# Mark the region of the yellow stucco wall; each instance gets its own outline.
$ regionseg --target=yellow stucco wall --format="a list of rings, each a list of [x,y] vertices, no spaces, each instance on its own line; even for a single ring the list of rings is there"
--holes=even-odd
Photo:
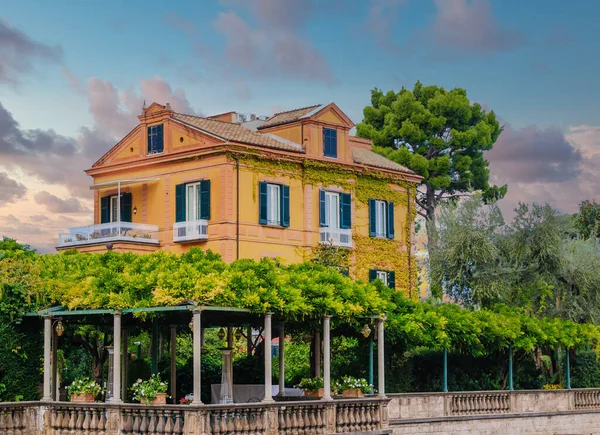
[[[214,138],[172,122],[165,122],[165,154],[178,151],[196,150],[189,157],[174,159],[170,161],[160,160],[160,156],[145,156],[145,127],[127,137],[108,161],[117,165],[115,169],[94,177],[95,184],[122,179],[157,178],[156,181],[143,182],[123,187],[122,191],[132,193],[132,205],[138,212],[132,215],[133,222],[157,225],[160,245],[156,247],[122,244],[115,244],[114,250],[122,251],[149,252],[156,249],[163,249],[178,253],[185,252],[195,245],[216,252],[229,262],[237,258],[236,228],[237,208],[237,178],[235,161],[223,153],[200,155],[202,149],[219,142]],[[396,288],[409,290],[410,284],[404,275],[409,268],[410,243],[406,233],[407,211],[406,203],[395,203],[395,240],[374,241],[369,236],[369,222],[368,203],[358,200],[352,180],[344,180],[345,189],[338,185],[304,182],[298,174],[282,171],[262,171],[252,166],[252,160],[245,160],[240,164],[239,183],[239,258],[281,257],[287,263],[302,261],[319,240],[319,189],[352,193],[352,229],[355,249],[351,256],[351,273],[360,279],[368,279],[368,269],[375,268],[397,271]],[[208,229],[208,240],[183,243],[173,243],[173,224],[175,220],[175,185],[207,179],[211,181],[211,213]],[[262,181],[288,185],[290,189],[290,226],[286,228],[271,227],[259,224],[259,183]],[[304,125],[304,136],[308,154],[322,155],[322,129],[324,124]],[[338,161],[352,161],[347,130],[341,126],[338,130]],[[300,143],[301,128],[297,125],[289,128],[281,128],[277,134]],[[100,221],[100,197],[116,194],[116,187],[99,190],[95,204],[95,223]],[[335,113],[328,112],[323,115],[323,121],[328,123],[341,122]],[[100,245],[81,248],[85,252],[100,252],[106,247]],[[405,192],[407,187],[391,185],[392,190]],[[156,163],[139,166],[140,160],[151,161],[155,159]],[[129,156],[136,153],[143,155],[133,159]]]

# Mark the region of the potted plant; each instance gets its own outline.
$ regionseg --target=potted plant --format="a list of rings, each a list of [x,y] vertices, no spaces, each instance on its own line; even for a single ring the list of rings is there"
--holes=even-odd
[[[351,376],[345,376],[336,382],[336,389],[341,392],[342,396],[348,398],[359,398],[364,397],[364,394],[369,392],[372,387],[364,378],[355,378]]]
[[[95,397],[102,392],[102,388],[93,380],[88,377],[88,378],[79,379],[74,381],[67,389],[70,396],[70,401],[80,403],[92,403],[95,401]]]
[[[308,397],[313,397],[322,398],[324,394],[324,381],[322,377],[318,377],[314,378],[305,378],[301,379],[300,383],[295,386],[295,387],[304,391],[304,395]]]
[[[166,400],[167,396],[166,392],[168,387],[166,382],[161,381],[160,374],[153,375],[146,381],[142,381],[142,379],[138,379],[131,388],[133,395],[133,399],[138,401],[141,403],[157,405],[158,404],[166,404]]]

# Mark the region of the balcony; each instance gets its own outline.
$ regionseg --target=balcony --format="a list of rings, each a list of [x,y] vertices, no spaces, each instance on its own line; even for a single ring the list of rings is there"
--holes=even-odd
[[[59,237],[58,248],[76,247],[84,245],[105,243],[112,242],[131,242],[143,244],[158,245],[159,241],[157,235],[159,228],[155,225],[151,225],[127,222],[113,222],[103,224],[74,228],[59,232]]]
[[[193,220],[195,221],[177,222],[173,224],[173,242],[183,242],[203,240],[208,240],[208,220]]]
[[[321,227],[319,233],[319,242],[322,243],[330,244],[333,246],[338,246],[352,248],[352,229],[341,229],[337,228]]]

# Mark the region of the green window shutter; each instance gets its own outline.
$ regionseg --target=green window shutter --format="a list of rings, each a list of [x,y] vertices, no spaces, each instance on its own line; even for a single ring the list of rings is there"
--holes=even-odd
[[[290,191],[289,186],[285,185],[281,185],[281,193],[280,198],[281,204],[280,209],[281,207],[281,225],[284,227],[290,227]]]
[[[369,212],[369,234],[372,238],[376,236],[376,200],[372,198],[368,200]]]
[[[121,222],[132,222],[132,193],[122,193],[120,200],[120,206]]]
[[[327,223],[325,219],[325,191],[320,189],[319,194],[319,216],[320,226],[323,227],[328,227]]]
[[[186,195],[185,190],[186,188],[185,184],[180,184],[175,186],[175,218],[176,222],[186,222]]]
[[[100,222],[103,223],[109,223],[110,221],[110,196],[106,196],[101,198],[100,203],[101,201],[101,214],[100,218],[101,218]]]
[[[200,219],[210,220],[210,180],[200,180]]]
[[[267,195],[267,182],[260,182],[259,185],[259,223],[265,225],[267,224],[268,196]]]
[[[388,281],[388,287],[392,289],[395,289],[395,271],[390,271],[389,270],[387,279]]]
[[[340,196],[341,201],[340,202],[340,217],[341,215],[340,224],[340,228],[347,229],[351,228],[351,195],[346,193],[341,193]]]
[[[370,269],[369,272],[369,281],[372,282],[376,280],[377,278],[377,269]]]
[[[157,134],[157,140],[156,149],[158,153],[162,153],[164,149],[163,132],[163,124],[156,126]]]
[[[387,215],[387,238],[392,239],[394,239],[394,203],[392,202],[388,202],[386,207]]]

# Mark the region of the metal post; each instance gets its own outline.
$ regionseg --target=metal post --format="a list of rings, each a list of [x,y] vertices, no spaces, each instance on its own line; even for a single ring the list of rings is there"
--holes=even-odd
[[[193,311],[193,400],[192,405],[202,405],[201,396],[201,350],[202,346],[201,337],[201,312],[198,308]]]
[[[265,389],[263,402],[273,402],[272,393],[272,332],[271,323],[272,313],[266,313],[264,320],[264,357],[265,379]]]
[[[566,389],[569,390],[571,389],[571,378],[570,365],[570,361],[569,348],[566,348]]]
[[[371,386],[370,389],[369,393],[373,395],[374,375],[374,365],[373,361],[374,357],[374,350],[373,335],[369,335],[369,353],[368,376],[368,381]]]
[[[509,390],[512,391],[514,390],[513,381],[513,355],[512,344],[509,344],[509,374],[508,372],[509,380],[508,378],[509,384]]]
[[[324,389],[324,393],[323,400],[332,400],[331,392],[330,365],[330,322],[331,316],[325,316],[323,320],[323,367]]]
[[[52,322],[50,316],[45,316],[44,319],[44,375],[43,396],[42,401],[51,401],[51,367],[50,363],[51,357],[51,348]]]
[[[377,334],[378,332],[378,396],[385,396],[385,385],[384,346],[384,322],[385,318],[379,318],[378,321]]]
[[[159,332],[157,319],[155,318],[152,323],[151,349],[151,368],[152,374],[158,374],[158,360]]]
[[[443,359],[443,392],[448,392],[448,355],[447,350],[448,349],[444,348]]]
[[[176,353],[177,325],[171,325],[170,336],[171,359],[170,362],[171,372],[170,391],[172,398],[173,403],[177,405],[177,397],[176,380],[177,378]]]
[[[246,343],[247,349],[246,348],[247,354],[247,356],[251,356],[252,354],[252,329],[251,327],[247,327],[246,334],[247,335],[246,339]]]
[[[279,326],[279,380],[279,389],[278,396],[285,396],[285,327],[284,322],[281,322]]]
[[[121,201],[121,183],[122,182],[118,181],[118,186],[117,205],[117,219],[119,227],[119,233],[120,233],[121,213],[121,205],[120,207]]]
[[[113,316],[114,321],[113,332],[113,346],[114,350],[113,367],[113,397],[111,398],[111,402],[116,403],[121,403],[121,313],[117,311]]]

